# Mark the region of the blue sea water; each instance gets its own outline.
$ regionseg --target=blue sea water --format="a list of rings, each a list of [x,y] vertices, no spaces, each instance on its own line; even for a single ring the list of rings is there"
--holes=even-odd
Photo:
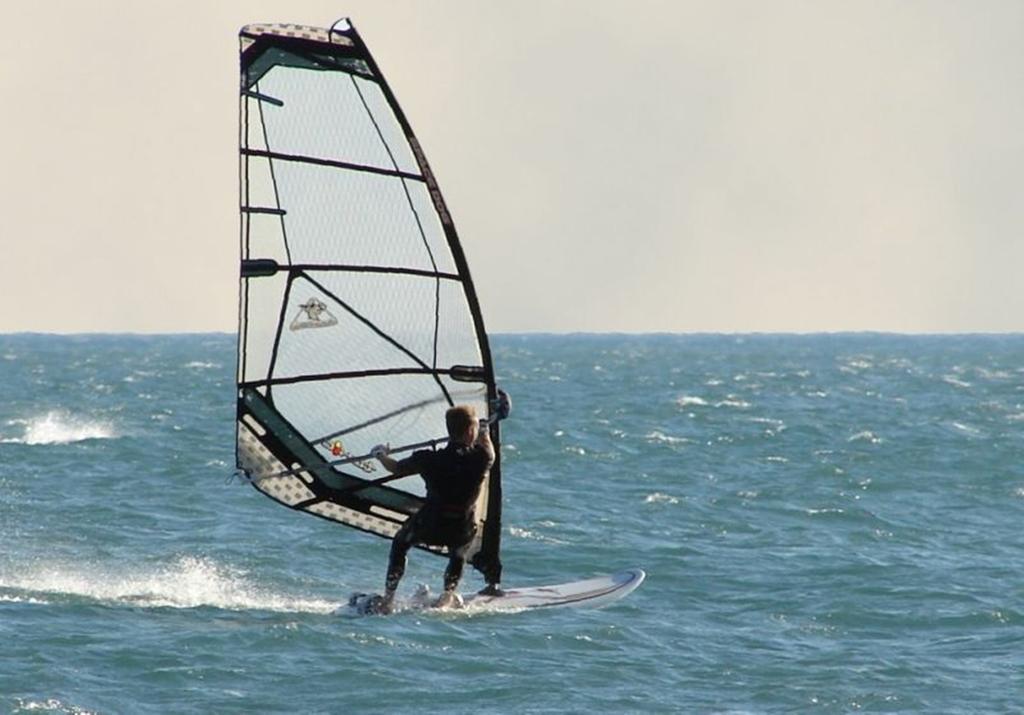
[[[380,589],[388,542],[282,508],[233,476],[234,344],[231,335],[125,336],[0,335],[0,711],[76,713],[862,712],[999,713],[1024,709],[1024,336],[855,335],[495,336],[494,349],[500,382],[514,397],[514,412],[504,426],[504,555],[506,585],[540,585],[640,565],[650,576],[637,592],[603,611],[560,610],[491,615],[405,613],[386,618],[333,615],[351,592]],[[444,561],[414,551],[403,589],[422,581],[438,588]]]

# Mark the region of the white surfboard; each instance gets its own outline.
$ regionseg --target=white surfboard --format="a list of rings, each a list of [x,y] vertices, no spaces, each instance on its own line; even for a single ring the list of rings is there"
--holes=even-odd
[[[394,612],[434,610],[440,612],[453,612],[464,611],[468,613],[518,611],[530,609],[562,607],[587,608],[601,608],[619,600],[633,591],[644,581],[646,574],[642,569],[632,568],[610,575],[604,575],[578,581],[554,585],[503,589],[503,594],[497,596],[478,594],[466,595],[459,606],[437,608],[433,606],[436,597],[424,585],[409,599],[401,599],[396,602]],[[338,613],[353,615],[377,615],[374,603],[380,596],[357,592],[350,598],[347,608],[339,609]]]
[[[597,608],[606,606],[628,595],[644,581],[646,573],[638,568],[631,568],[612,575],[599,576],[584,580],[556,585],[505,589],[502,596],[491,596],[476,594],[465,597],[465,609],[471,611],[500,611],[558,607]]]

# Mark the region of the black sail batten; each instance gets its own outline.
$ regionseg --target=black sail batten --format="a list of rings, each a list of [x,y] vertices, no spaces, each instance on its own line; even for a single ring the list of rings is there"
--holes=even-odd
[[[287,25],[254,25],[241,29],[240,196],[242,236],[238,380],[237,463],[258,490],[286,506],[388,538],[423,502],[422,482],[417,476],[391,480],[376,462],[365,458],[373,444],[430,445],[442,444],[443,412],[450,404],[467,403],[487,415],[497,394],[489,344],[473,282],[452,219],[415,134],[373,58],[352,25],[328,30]],[[490,429],[497,456],[476,508],[480,536],[471,561],[490,583],[500,580],[501,465],[499,428],[495,423]]]
[[[243,155],[248,156],[266,158],[281,161],[286,161],[324,166],[378,174],[388,176],[394,176],[416,181],[424,181],[423,177],[412,173],[356,164],[300,155],[293,155],[261,150],[242,149]]]
[[[240,382],[239,387],[268,387],[306,382],[316,382],[333,380],[402,375],[424,375],[437,376],[457,374],[451,369],[440,369],[423,366],[422,367],[394,368],[328,373],[318,373],[271,378]]]

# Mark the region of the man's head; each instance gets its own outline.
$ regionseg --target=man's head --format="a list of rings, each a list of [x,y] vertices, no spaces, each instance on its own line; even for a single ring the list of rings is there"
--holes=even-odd
[[[478,422],[476,410],[472,405],[458,405],[448,409],[446,413],[446,424],[449,437],[454,440],[466,444],[471,444],[476,440]]]

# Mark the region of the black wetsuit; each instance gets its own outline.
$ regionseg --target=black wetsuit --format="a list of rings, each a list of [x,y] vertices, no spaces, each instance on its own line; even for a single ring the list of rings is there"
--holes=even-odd
[[[474,539],[476,529],[474,509],[482,485],[494,460],[493,451],[478,443],[471,446],[449,443],[444,449],[436,451],[422,450],[399,462],[401,470],[420,474],[424,480],[427,494],[424,505],[398,531],[392,542],[386,584],[388,591],[394,591],[405,570],[407,552],[412,545],[418,543],[448,547],[449,561],[444,578],[445,590],[456,588],[462,574],[466,551]]]

